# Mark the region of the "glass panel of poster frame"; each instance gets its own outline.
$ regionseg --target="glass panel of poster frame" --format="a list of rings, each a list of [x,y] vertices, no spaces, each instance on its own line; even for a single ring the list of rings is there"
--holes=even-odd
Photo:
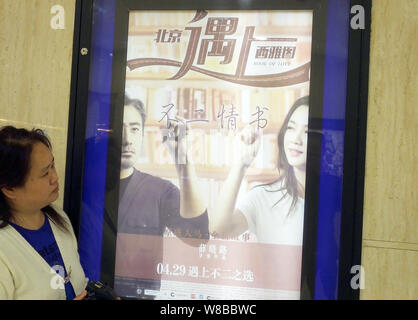
[[[365,100],[367,73],[367,31],[354,33],[350,26],[350,1],[255,1],[244,4],[238,0],[222,4],[206,2],[205,11],[191,1],[172,2],[94,0],[77,2],[75,49],[69,139],[70,154],[67,160],[66,196],[64,205],[78,231],[80,256],[88,278],[110,283],[121,297],[137,299],[330,299],[359,297],[350,284],[350,268],[360,262],[362,177],[364,164]],[[355,51],[362,53],[363,65],[353,56]],[[349,173],[358,175],[356,182],[346,178]],[[352,81],[360,76],[363,84]],[[222,218],[231,211],[230,220]],[[354,154],[354,161],[346,161]]]

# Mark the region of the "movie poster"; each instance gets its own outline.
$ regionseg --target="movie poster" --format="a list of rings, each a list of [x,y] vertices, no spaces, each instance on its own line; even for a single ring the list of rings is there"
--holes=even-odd
[[[313,11],[285,11],[281,10],[259,11],[130,11],[124,110],[120,189],[114,287],[119,296],[152,299],[300,299],[309,98]],[[186,193],[199,203],[196,216],[184,218],[180,213],[186,206],[182,201]],[[179,145],[179,133],[183,132],[182,144],[187,156],[182,157],[169,146]],[[193,174],[182,177],[186,164]],[[193,187],[180,179],[193,179]]]

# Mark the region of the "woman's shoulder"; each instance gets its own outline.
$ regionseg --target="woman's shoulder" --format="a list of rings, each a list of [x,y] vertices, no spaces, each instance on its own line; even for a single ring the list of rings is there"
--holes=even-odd
[[[270,183],[266,183],[262,184],[263,183],[257,184],[250,189],[251,192],[255,193],[272,192],[276,192],[285,191],[284,181],[283,179],[279,179]]]
[[[4,236],[4,235],[9,233],[11,229],[9,228],[11,228],[10,224],[7,224],[7,225],[0,227],[0,236]],[[2,219],[1,221],[0,219],[0,225],[4,224],[3,223]]]
[[[15,251],[16,245],[18,245],[18,242],[16,242],[16,236],[14,228],[9,224],[6,224],[0,228],[0,259],[2,254],[7,256],[11,254]]]
[[[66,219],[69,219],[68,216],[65,211],[61,208],[55,205],[50,205],[50,207],[56,211],[59,215]]]
[[[52,212],[48,211],[52,209],[58,216],[58,217],[62,219],[64,223],[60,223],[59,219],[55,218],[49,214],[49,219],[53,221],[54,223],[55,224],[59,223],[57,224],[64,230],[69,231],[67,230],[72,230],[72,224],[70,219],[66,212],[61,208],[55,205],[49,205],[49,210],[45,212],[47,213],[51,213]]]
[[[66,212],[61,208],[55,205],[49,205],[49,207],[57,213],[60,217],[64,219],[67,223],[71,221],[70,220]]]
[[[264,205],[271,202],[272,200],[277,198],[278,195],[285,194],[285,189],[283,189],[283,181],[275,181],[271,183],[262,183],[256,184],[249,189],[247,193],[239,198],[242,201],[244,201],[243,199],[247,199],[245,201],[249,201],[257,203],[261,205]]]

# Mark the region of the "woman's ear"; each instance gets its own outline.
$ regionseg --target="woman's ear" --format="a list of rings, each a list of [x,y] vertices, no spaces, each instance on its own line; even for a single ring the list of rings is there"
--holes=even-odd
[[[15,188],[11,188],[3,187],[2,189],[1,187],[1,192],[8,198],[12,200],[16,198],[16,195]]]

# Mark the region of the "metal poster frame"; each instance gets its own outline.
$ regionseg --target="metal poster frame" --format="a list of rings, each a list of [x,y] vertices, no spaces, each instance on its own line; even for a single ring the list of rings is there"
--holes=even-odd
[[[89,279],[101,280],[113,285],[115,262],[119,184],[119,177],[114,168],[120,165],[120,157],[114,157],[121,152],[123,105],[125,83],[129,10],[255,10],[313,10],[311,71],[310,76],[309,137],[306,173],[306,192],[301,281],[301,299],[359,299],[359,290],[351,287],[352,267],[361,264],[361,246],[368,82],[371,0],[286,0],[222,1],[162,0],[158,1],[140,0],[77,0],[76,7],[72,75],[68,134],[64,209],[69,215],[79,240],[81,261]],[[342,157],[337,164],[328,162],[336,150],[330,150],[329,141],[314,132],[335,131],[342,137],[340,153]],[[352,29],[350,23],[353,16],[350,9],[359,5],[364,11],[364,28]],[[338,175],[329,167],[338,166]],[[90,143],[92,136],[101,143]]]

